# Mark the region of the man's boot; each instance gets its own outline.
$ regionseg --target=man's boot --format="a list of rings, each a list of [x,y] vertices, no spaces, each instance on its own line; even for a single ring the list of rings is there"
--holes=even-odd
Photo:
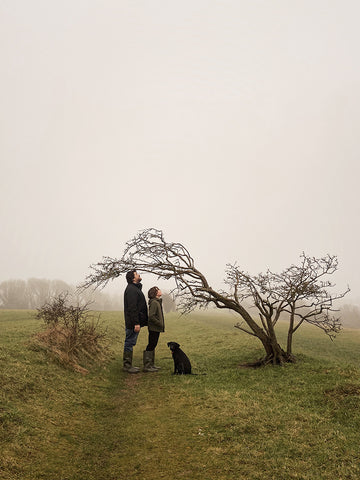
[[[127,372],[132,374],[137,373],[139,373],[140,369],[138,367],[134,367],[132,366],[132,362],[133,352],[131,351],[127,351],[125,350],[123,354],[123,370]]]
[[[143,368],[143,372],[155,372],[159,371],[152,365],[152,356],[153,352],[151,351],[146,351],[146,349],[143,353],[143,362],[144,366]]]
[[[155,363],[155,350],[154,350],[150,353],[152,353],[152,364],[153,368],[158,369],[156,370],[161,370],[161,367],[157,366],[153,363]]]

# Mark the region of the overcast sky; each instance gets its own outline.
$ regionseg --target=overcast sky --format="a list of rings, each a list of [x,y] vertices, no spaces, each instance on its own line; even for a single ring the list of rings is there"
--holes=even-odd
[[[339,255],[338,289],[351,285],[351,297],[360,298],[360,213],[359,209],[360,97],[359,29],[360,3],[355,0],[0,0],[1,101],[0,116],[0,215],[1,225],[0,280],[36,278],[60,279],[77,285],[89,272],[89,266],[106,255],[121,256],[125,242],[147,226],[162,229],[167,239],[185,244],[212,284],[223,281],[225,264],[234,261],[253,274],[271,268],[276,271],[297,262],[302,251],[318,257],[328,253]],[[157,281],[146,277],[146,288]]]

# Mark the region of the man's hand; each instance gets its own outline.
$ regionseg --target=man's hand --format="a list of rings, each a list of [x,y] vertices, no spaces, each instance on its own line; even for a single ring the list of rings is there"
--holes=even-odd
[[[134,326],[134,332],[136,333],[140,332],[140,328],[141,328],[139,324],[138,324]]]

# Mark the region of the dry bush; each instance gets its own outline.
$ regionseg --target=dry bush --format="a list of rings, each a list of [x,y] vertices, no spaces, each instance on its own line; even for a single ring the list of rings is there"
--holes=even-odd
[[[87,369],[80,364],[88,364],[104,357],[106,348],[103,341],[106,336],[106,330],[101,327],[100,320],[100,314],[96,315],[88,309],[89,303],[82,305],[73,306],[68,304],[67,294],[60,294],[37,310],[36,318],[42,320],[45,324],[46,328],[35,336],[35,344],[50,353],[52,357],[56,358],[62,365],[70,367],[82,373],[87,373]]]

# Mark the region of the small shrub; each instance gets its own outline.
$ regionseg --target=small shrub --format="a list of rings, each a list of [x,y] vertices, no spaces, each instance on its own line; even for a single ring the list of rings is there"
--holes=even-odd
[[[38,333],[35,338],[36,344],[50,353],[63,365],[70,366],[76,370],[86,374],[88,370],[79,364],[81,363],[88,363],[103,356],[105,347],[102,341],[106,336],[106,331],[100,326],[100,314],[96,316],[94,313],[89,310],[89,303],[82,305],[73,306],[68,303],[67,294],[61,294],[37,309],[36,318],[41,320],[45,323],[46,329]]]

